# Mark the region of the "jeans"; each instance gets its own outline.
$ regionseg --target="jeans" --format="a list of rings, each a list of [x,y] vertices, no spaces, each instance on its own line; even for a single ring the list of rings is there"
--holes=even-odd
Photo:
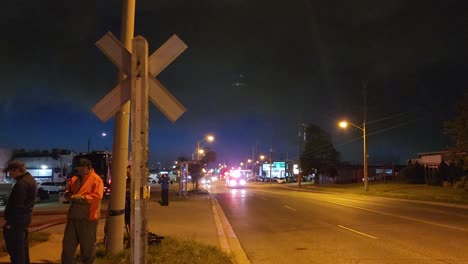
[[[168,199],[168,195],[169,191],[168,189],[162,189],[161,192],[161,200],[162,198],[161,204],[164,205],[169,205]]]
[[[3,228],[3,235],[8,253],[9,253],[11,262],[13,264],[30,264],[29,254],[28,231],[27,227],[16,227],[9,225],[5,225]]]

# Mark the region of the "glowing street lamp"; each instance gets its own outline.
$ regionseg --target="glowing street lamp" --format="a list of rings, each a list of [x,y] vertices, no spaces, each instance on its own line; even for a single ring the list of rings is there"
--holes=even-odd
[[[340,123],[339,121],[339,126],[343,128],[347,128],[348,124],[356,128],[361,130],[363,133],[363,166],[364,182],[364,186],[366,193],[368,190],[368,167],[367,162],[368,164],[367,152],[366,133],[366,122],[363,122],[363,126],[361,127],[354,124],[350,122],[345,121],[341,121]]]
[[[201,159],[200,158],[199,154],[203,154],[200,149],[200,143],[206,140],[207,141],[211,142],[214,141],[214,137],[211,135],[209,135],[207,136],[201,140],[200,139],[197,143],[197,160]]]

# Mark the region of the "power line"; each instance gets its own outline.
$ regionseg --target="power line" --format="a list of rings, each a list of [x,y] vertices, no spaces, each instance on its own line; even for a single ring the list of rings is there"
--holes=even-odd
[[[369,124],[378,122],[392,118],[399,116],[401,116],[406,114],[409,112],[403,112],[395,114],[385,117],[375,120],[368,122],[365,124]]]

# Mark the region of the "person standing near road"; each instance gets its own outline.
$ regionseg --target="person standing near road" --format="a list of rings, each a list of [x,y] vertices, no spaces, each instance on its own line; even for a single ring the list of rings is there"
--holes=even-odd
[[[74,256],[79,243],[80,249],[81,259],[83,263],[94,263],[96,248],[96,236],[98,220],[100,216],[100,208],[104,190],[103,181],[100,176],[97,175],[92,168],[91,162],[87,159],[80,159],[75,166],[77,170],[77,175],[72,177],[69,182],[69,186],[65,192],[65,198],[71,202],[67,216],[68,220],[65,229],[62,244],[62,253],[61,255],[62,263],[67,264],[74,263]]]
[[[168,206],[169,204],[168,200],[169,186],[170,180],[167,174],[162,174],[158,182],[161,186],[161,205],[164,206]]]
[[[131,167],[129,164],[127,167],[126,189],[125,204],[125,215],[124,213],[125,226],[127,230],[128,234],[130,232],[130,228],[131,210],[131,198],[130,200],[131,194]]]
[[[4,214],[5,222],[3,229],[3,235],[7,250],[12,264],[30,264],[29,254],[28,227],[32,219],[32,210],[34,206],[37,193],[37,184],[35,180],[26,169],[24,163],[17,160],[15,160],[8,163],[8,165],[4,172],[8,172],[10,177],[16,181],[13,187],[5,208]]]

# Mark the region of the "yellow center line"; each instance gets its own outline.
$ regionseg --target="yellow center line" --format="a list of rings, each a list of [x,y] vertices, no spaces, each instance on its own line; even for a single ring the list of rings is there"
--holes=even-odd
[[[377,239],[379,238],[363,233],[350,228],[344,227],[346,226],[338,225],[338,227],[342,228],[355,233],[368,237],[373,239]]]

